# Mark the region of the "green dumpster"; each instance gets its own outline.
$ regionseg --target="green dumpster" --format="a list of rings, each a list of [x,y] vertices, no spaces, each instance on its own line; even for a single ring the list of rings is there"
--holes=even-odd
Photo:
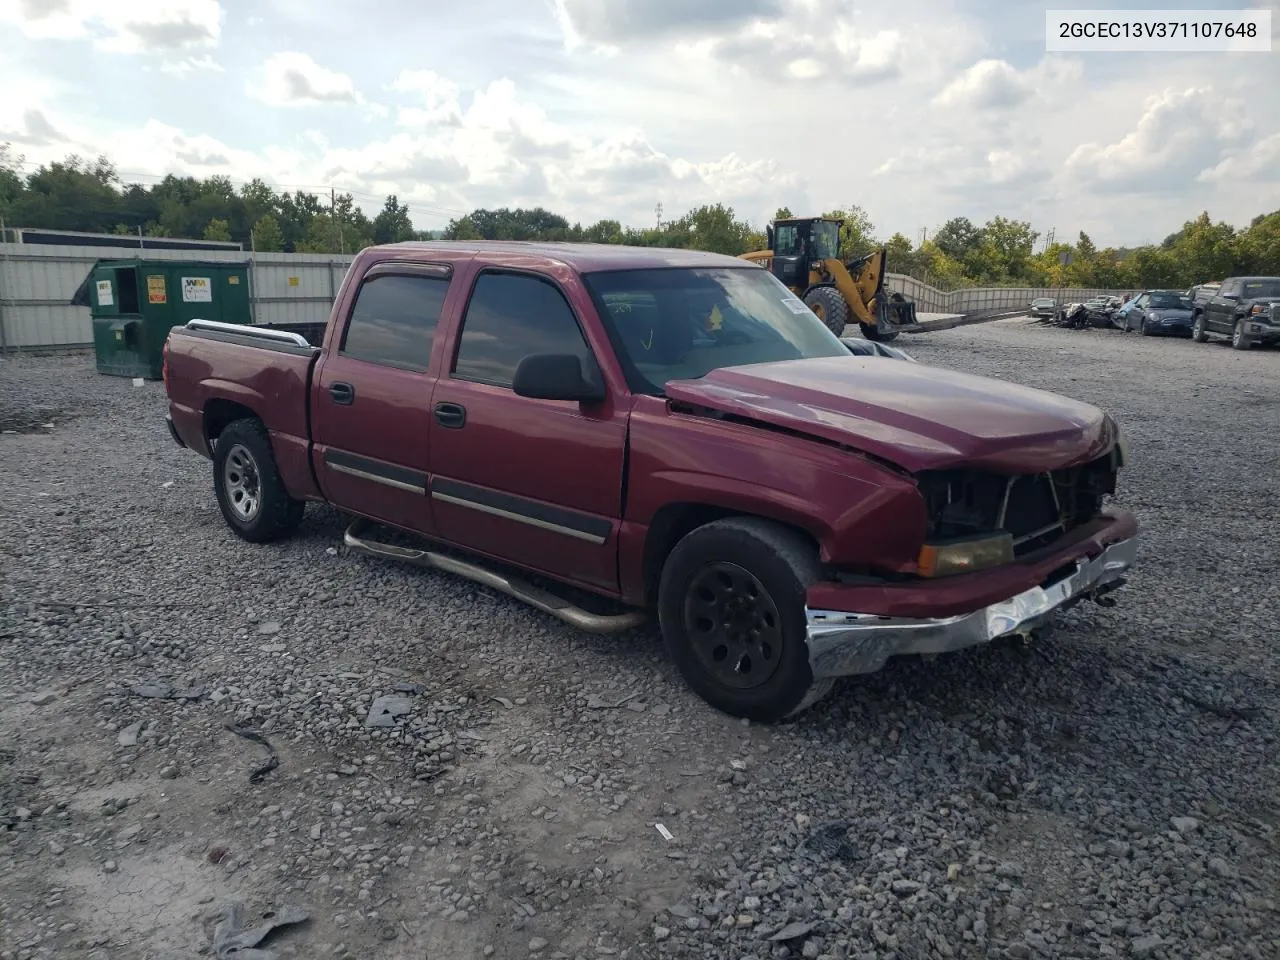
[[[157,260],[132,258],[98,260],[72,299],[72,305],[90,307],[97,371],[109,375],[160,379],[162,375],[162,349],[169,330],[194,318],[244,324],[252,323],[250,300],[248,262]]]

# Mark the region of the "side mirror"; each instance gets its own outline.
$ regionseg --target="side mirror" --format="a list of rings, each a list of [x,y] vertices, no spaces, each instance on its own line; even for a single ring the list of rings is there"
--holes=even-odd
[[[517,395],[537,399],[590,402],[603,400],[606,395],[603,384],[589,381],[584,375],[582,365],[578,357],[570,354],[536,354],[525,357],[517,366],[513,379],[512,388]]]
[[[1237,301],[1241,298],[1236,294],[1219,294],[1223,299],[1231,301]]]

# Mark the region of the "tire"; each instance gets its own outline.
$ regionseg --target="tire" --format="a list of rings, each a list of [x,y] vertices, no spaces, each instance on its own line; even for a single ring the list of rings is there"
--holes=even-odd
[[[1152,336],[1151,331],[1146,321],[1144,319],[1139,326],[1138,331],[1142,336]]]
[[[1237,319],[1234,325],[1231,340],[1231,345],[1233,349],[1244,351],[1250,350],[1252,343],[1245,330],[1243,319]]]
[[[849,306],[834,287],[818,287],[808,291],[803,300],[810,308],[837,337],[842,335],[849,318]]]
[[[1205,324],[1204,314],[1200,312],[1194,315],[1192,332],[1191,337],[1194,342],[1199,343],[1204,343],[1208,340]]]
[[[776,522],[752,517],[730,517],[695,529],[678,542],[663,565],[658,594],[659,624],[670,655],[688,685],[707,703],[727,714],[769,724],[809,709],[832,689],[833,679],[814,680],[809,664],[806,636],[805,589],[819,578],[819,563],[814,549],[801,535]],[[741,631],[751,630],[751,636],[730,637],[717,623],[725,614],[742,619]]]
[[[258,419],[242,419],[231,422],[220,434],[214,447],[213,474],[215,492],[224,520],[237,535],[248,542],[263,543],[281,539],[293,533],[303,518],[305,502],[291,497],[285,488],[276,463],[266,426]]]

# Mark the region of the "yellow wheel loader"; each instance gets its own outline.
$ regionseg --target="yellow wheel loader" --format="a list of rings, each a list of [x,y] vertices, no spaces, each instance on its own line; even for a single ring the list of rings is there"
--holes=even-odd
[[[866,339],[882,342],[893,340],[903,327],[916,324],[915,305],[901,295],[884,290],[886,248],[846,263],[839,260],[839,235],[843,220],[830,218],[792,218],[772,222],[767,228],[768,250],[742,254],[741,258],[754,262],[766,269],[806,303],[815,314],[838,336],[842,336],[847,323],[856,321]]]

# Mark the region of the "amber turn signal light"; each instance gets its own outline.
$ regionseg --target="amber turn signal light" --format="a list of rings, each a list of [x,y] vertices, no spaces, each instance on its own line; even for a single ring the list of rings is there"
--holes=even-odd
[[[920,550],[917,561],[918,571],[921,576],[933,578],[967,573],[1008,563],[1014,559],[1012,536],[1008,532],[994,535],[927,543]]]

